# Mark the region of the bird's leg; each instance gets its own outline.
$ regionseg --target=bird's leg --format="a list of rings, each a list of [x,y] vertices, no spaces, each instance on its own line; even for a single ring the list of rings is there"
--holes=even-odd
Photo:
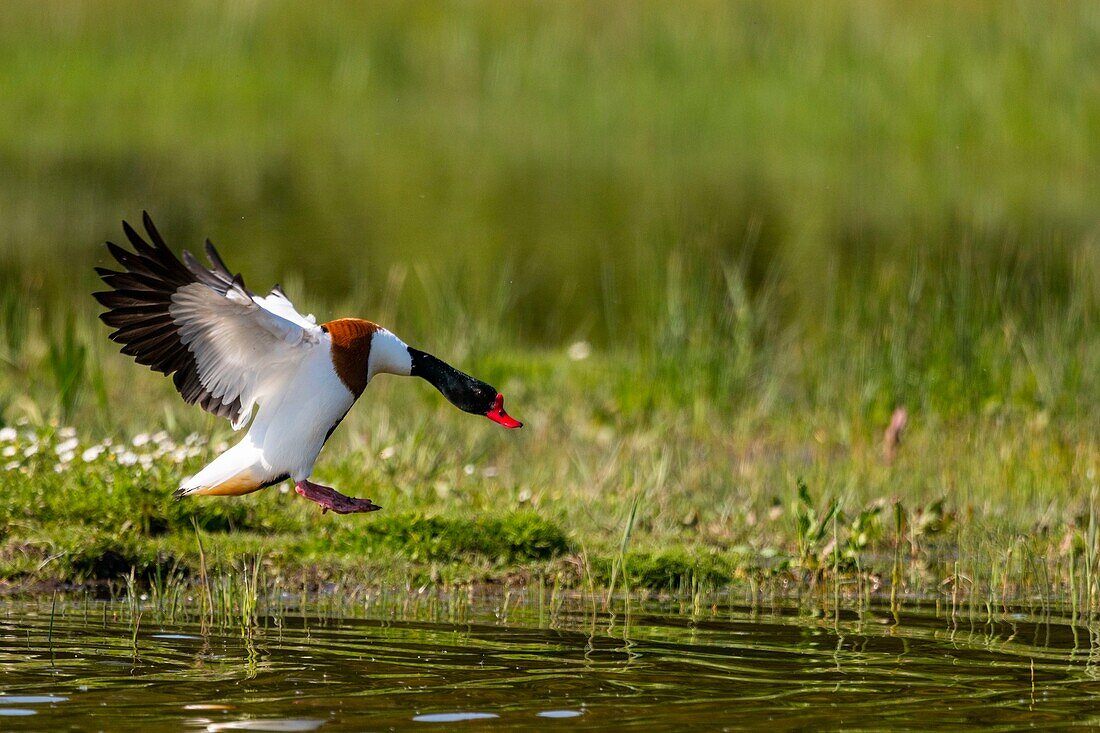
[[[372,503],[370,499],[355,498],[346,496],[330,487],[303,480],[295,483],[296,493],[320,505],[323,513],[330,510],[340,514],[376,511],[383,508]]]

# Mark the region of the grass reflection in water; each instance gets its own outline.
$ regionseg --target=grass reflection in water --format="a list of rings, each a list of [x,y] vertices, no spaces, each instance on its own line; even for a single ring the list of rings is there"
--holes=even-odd
[[[915,609],[896,618],[881,607],[828,615],[791,609],[714,604],[692,615],[678,612],[678,603],[619,601],[606,610],[585,597],[569,597],[552,620],[532,598],[511,599],[508,616],[501,618],[499,598],[478,597],[457,614],[445,605],[347,606],[342,616],[323,611],[322,600],[261,617],[248,629],[184,618],[162,623],[151,610],[138,627],[131,605],[82,599],[57,601],[50,634],[52,601],[7,601],[2,608],[0,664],[4,670],[0,714],[9,716],[4,728],[44,729],[71,723],[122,730],[146,729],[152,724],[211,730],[340,731],[443,724],[503,727],[707,724],[737,729],[770,724],[846,727],[874,724],[899,728],[923,726],[934,711],[937,725],[1005,728],[1095,719],[1100,713],[1097,665],[1100,627],[1054,613],[1002,612],[963,623],[949,613]]]

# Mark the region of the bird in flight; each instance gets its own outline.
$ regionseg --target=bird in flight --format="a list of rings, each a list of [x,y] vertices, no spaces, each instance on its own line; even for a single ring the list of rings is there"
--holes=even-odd
[[[170,376],[184,401],[231,421],[234,431],[252,423],[242,439],[180,485],[173,496],[245,494],[291,479],[299,495],[339,514],[379,510],[371,500],[351,497],[308,479],[323,445],[375,375],[385,373],[424,378],[460,410],[484,416],[508,429],[523,426],[504,411],[504,398],[495,388],[404,342],[388,330],[366,319],[342,318],[318,325],[312,315],[301,315],[278,285],[262,298],[247,289],[241,275],[231,273],[209,240],[204,245],[210,268],[184,250],[181,260],[169,249],[146,212],[142,215],[147,240],[125,221],[122,225],[133,252],[108,241],[106,247],[123,270],[95,269],[110,289],[92,294],[107,309],[99,317],[114,330],[109,338],[123,345],[122,352],[154,370]]]

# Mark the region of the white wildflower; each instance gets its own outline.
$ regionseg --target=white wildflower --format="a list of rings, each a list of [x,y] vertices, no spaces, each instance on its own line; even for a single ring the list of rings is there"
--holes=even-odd
[[[84,462],[92,462],[96,460],[104,450],[104,447],[100,445],[96,445],[88,448],[82,452],[81,457]]]
[[[468,476],[473,475],[475,468],[472,464],[466,464],[463,469],[463,472]]]
[[[58,460],[60,465],[66,464],[72,461],[75,457],[75,451],[70,450],[58,454]]]
[[[75,450],[78,445],[78,440],[75,438],[70,438],[60,443],[55,447],[55,451],[59,456],[65,453],[69,453]]]
[[[72,438],[76,436],[76,429],[73,427],[67,426],[59,429],[57,432],[58,437],[64,439],[68,439]]]
[[[483,476],[487,478],[492,478],[497,476],[499,472],[495,466],[489,466],[484,468],[482,472]]]
[[[118,455],[118,464],[125,466],[131,466],[137,463],[138,457],[134,452],[126,450]]]
[[[23,452],[24,457],[28,458],[34,455],[38,452],[38,447],[35,443],[26,448]]]
[[[392,458],[396,453],[396,448],[393,446],[388,446],[380,452],[379,457],[383,460],[388,460]]]
[[[591,355],[592,349],[590,344],[586,341],[581,340],[570,345],[567,353],[570,360],[575,361],[581,361],[586,359]]]
[[[152,465],[153,459],[150,455],[146,454],[139,457],[139,463],[143,469],[149,469]]]
[[[65,469],[65,464],[60,463],[53,465],[53,471],[58,474],[62,473]]]
[[[161,430],[151,436],[151,440],[156,444],[161,445],[169,441],[169,434],[165,431]]]
[[[18,436],[17,432],[15,428],[6,426],[0,429],[0,442],[10,442],[15,441]]]
[[[21,465],[19,461],[11,461],[4,465],[4,471],[10,471],[18,469]]]
[[[140,447],[146,445],[150,440],[150,436],[146,433],[139,433],[133,437],[132,442],[133,447]]]
[[[228,442],[224,441],[220,441],[214,446],[214,450],[219,453],[221,453],[227,450],[229,446]]]
[[[13,445],[10,445],[3,448],[0,452],[0,456],[7,458],[15,456],[17,452],[17,448]]]

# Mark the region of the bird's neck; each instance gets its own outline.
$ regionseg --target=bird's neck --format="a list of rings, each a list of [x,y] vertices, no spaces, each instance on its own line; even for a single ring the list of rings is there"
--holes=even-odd
[[[385,328],[380,327],[372,335],[371,347],[367,367],[368,374],[370,378],[379,373],[386,373],[404,376],[410,376],[412,372],[412,359],[409,347],[399,338]]]
[[[453,404],[461,409],[469,411],[472,397],[477,380],[431,354],[409,347],[408,351],[411,357],[410,375],[422,378],[431,384]]]

